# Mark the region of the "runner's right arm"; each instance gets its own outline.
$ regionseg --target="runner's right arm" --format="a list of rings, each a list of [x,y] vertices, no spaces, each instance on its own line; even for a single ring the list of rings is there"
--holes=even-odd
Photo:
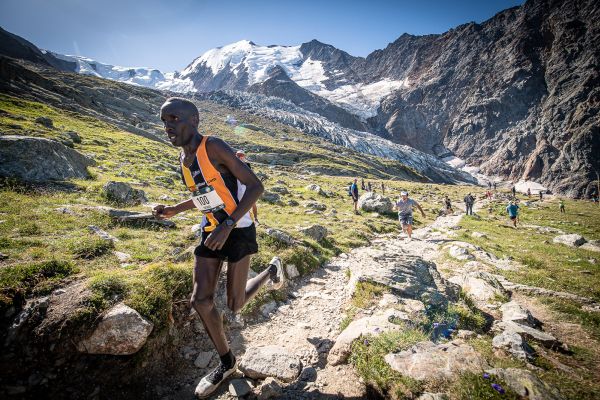
[[[154,207],[153,212],[154,216],[160,219],[170,218],[179,213],[195,208],[192,200],[190,199],[173,206],[158,205]]]

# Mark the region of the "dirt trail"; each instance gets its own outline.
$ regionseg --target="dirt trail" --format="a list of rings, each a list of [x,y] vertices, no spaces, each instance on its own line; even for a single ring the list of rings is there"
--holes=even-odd
[[[283,397],[292,399],[325,398],[365,398],[367,395],[364,383],[349,364],[334,366],[327,364],[327,354],[340,332],[340,323],[345,315],[345,305],[349,302],[355,282],[349,278],[348,270],[350,265],[359,263],[369,269],[369,263],[381,265],[376,256],[381,253],[385,254],[386,262],[406,263],[408,267],[416,260],[431,260],[436,257],[440,244],[445,242],[447,232],[457,225],[462,215],[440,217],[428,227],[415,230],[413,240],[409,242],[406,238],[395,235],[385,235],[373,241],[369,246],[355,249],[348,254],[343,254],[335,258],[314,273],[295,282],[290,282],[290,299],[284,304],[275,309],[265,321],[253,324],[247,324],[242,328],[231,328],[230,335],[233,349],[240,357],[248,346],[278,345],[287,349],[302,360],[304,370],[299,380],[284,388]],[[231,398],[224,388],[216,398],[223,399]]]

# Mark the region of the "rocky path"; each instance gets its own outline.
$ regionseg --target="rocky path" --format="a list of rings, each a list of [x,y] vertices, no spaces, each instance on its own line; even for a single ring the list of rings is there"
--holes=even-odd
[[[355,249],[347,254],[342,254],[314,273],[290,284],[288,301],[280,304],[267,304],[260,310],[264,318],[255,323],[247,323],[242,327],[231,327],[230,334],[234,351],[241,355],[249,349],[270,346],[281,354],[289,356],[302,366],[291,375],[297,374],[298,378],[290,377],[291,382],[282,384],[279,393],[282,397],[291,399],[324,398],[365,398],[365,384],[349,364],[335,361],[335,357],[327,356],[340,334],[340,327],[356,284],[360,280],[366,279],[408,291],[411,298],[425,291],[437,292],[438,287],[431,281],[432,271],[435,279],[441,279],[435,271],[435,265],[427,261],[436,257],[439,246],[445,242],[447,233],[460,222],[460,215],[439,218],[430,226],[416,231],[412,242],[397,235],[385,235],[375,240],[369,246]],[[385,307],[374,307],[362,311],[358,318],[380,313]],[[410,284],[393,281],[405,279],[407,275],[413,275]],[[231,394],[222,390],[219,399],[232,398]],[[260,387],[253,390],[260,395]],[[404,269],[400,274],[398,268]]]

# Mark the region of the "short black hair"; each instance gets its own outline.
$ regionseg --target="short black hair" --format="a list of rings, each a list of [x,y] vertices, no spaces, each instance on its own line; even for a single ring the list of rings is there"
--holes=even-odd
[[[163,107],[168,103],[174,103],[179,104],[184,107],[187,111],[189,111],[191,116],[195,116],[199,121],[199,112],[197,106],[191,101],[187,99],[180,97],[169,97],[161,107],[162,108]]]

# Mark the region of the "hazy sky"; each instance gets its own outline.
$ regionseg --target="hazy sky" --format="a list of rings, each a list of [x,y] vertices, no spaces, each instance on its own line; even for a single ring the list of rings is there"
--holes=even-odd
[[[30,41],[39,47],[60,53],[83,55],[105,63],[124,66],[145,66],[157,68],[165,72],[182,69],[194,59],[207,50],[243,39],[251,40],[258,44],[296,45],[315,39],[331,44],[356,56],[365,56],[374,50],[383,48],[405,32],[417,35],[443,32],[460,24],[472,21],[482,22],[501,10],[524,3],[520,0],[450,0],[385,1],[381,0],[351,1],[305,0],[293,1],[279,0],[251,1],[224,0],[216,1],[184,0],[142,0],[138,1],[118,0],[0,0],[0,26]]]

